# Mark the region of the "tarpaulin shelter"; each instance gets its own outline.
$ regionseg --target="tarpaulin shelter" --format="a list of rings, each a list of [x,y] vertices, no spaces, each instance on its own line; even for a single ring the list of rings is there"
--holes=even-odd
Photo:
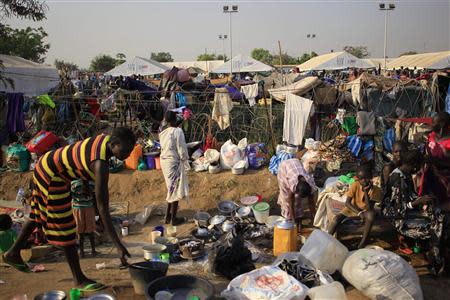
[[[231,62],[232,64],[232,73],[246,73],[261,72],[265,72],[273,70],[273,67],[272,67],[245,55],[239,54],[217,68],[211,71],[211,73],[230,73],[231,69]]]
[[[351,68],[355,68],[368,69],[373,68],[373,65],[346,52],[342,51],[343,52],[334,52],[314,57],[300,65],[296,66],[302,71],[309,71],[332,70],[341,70]]]
[[[141,75],[145,76],[148,75],[152,75],[161,74],[170,69],[170,68],[156,61],[136,56],[120,65],[105,73],[105,75],[114,76],[122,76]]]
[[[167,62],[161,63],[169,68],[175,67],[184,69],[193,68],[197,68],[203,70],[203,72],[208,73],[212,70],[224,64],[224,60],[213,60],[209,61],[196,61],[174,62]]]
[[[387,65],[387,69],[400,69],[401,67],[405,68],[414,69],[414,68],[421,69],[430,69],[434,70],[449,69],[450,67],[450,51],[442,51],[444,52],[426,53],[411,55],[405,55],[393,60]]]
[[[292,94],[300,96],[306,93],[320,84],[321,80],[317,77],[310,76],[289,85],[284,86],[274,89],[270,89],[268,90],[271,96],[276,100],[281,102],[285,102],[288,94]]]
[[[0,91],[11,93],[22,93],[26,96],[35,96],[43,94],[47,92],[58,85],[60,81],[60,77],[56,68],[52,66],[36,63],[19,57],[6,55],[0,55],[0,60],[5,68],[0,70],[3,77],[13,80],[14,87],[5,82],[0,81]]]

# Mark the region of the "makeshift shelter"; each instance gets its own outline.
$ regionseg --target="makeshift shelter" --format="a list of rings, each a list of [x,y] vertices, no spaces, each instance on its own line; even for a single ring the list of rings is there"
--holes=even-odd
[[[387,69],[400,69],[401,67],[405,68],[414,69],[414,68],[421,69],[430,69],[434,70],[449,69],[450,67],[450,51],[442,51],[444,52],[426,53],[411,55],[405,55],[393,60],[387,65]]]
[[[317,77],[306,77],[306,78],[288,85],[275,89],[270,89],[268,90],[271,96],[276,100],[283,102],[285,102],[288,94],[292,94],[300,96],[306,93],[320,84],[321,80]]]
[[[261,72],[265,72],[273,70],[273,67],[272,67],[245,55],[239,54],[217,68],[211,71],[211,73],[230,73],[231,69],[231,62],[232,64],[232,73],[248,73]]]
[[[346,52],[342,51],[343,52],[334,52],[314,57],[300,65],[296,66],[302,71],[309,71],[332,70],[341,70],[351,68],[355,68],[368,69],[373,68],[373,65]]]
[[[141,75],[145,76],[148,75],[152,75],[161,74],[170,69],[170,68],[156,61],[150,59],[146,59],[138,56],[136,56],[120,65],[105,73],[105,75],[114,76],[122,76]]]
[[[56,68],[52,66],[36,63],[19,57],[6,55],[0,55],[0,60],[5,68],[0,70],[2,76],[12,80],[14,84],[14,88],[6,82],[0,81],[0,91],[11,93],[22,93],[26,96],[35,96],[43,94],[47,92],[51,89],[57,86],[60,81],[60,77]]]
[[[161,63],[164,65],[169,68],[175,67],[184,69],[193,68],[201,69],[204,73],[208,73],[212,70],[224,64],[224,60],[213,60],[209,61],[197,61],[175,62],[169,62]]]

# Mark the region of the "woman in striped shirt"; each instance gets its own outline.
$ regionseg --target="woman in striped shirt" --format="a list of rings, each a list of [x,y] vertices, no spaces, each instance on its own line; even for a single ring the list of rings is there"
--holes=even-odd
[[[70,182],[77,179],[86,181],[91,180],[95,182],[95,193],[100,216],[107,232],[117,247],[123,264],[126,264],[126,256],[130,256],[114,229],[109,211],[108,181],[109,177],[109,159],[113,156],[121,160],[127,159],[135,145],[136,139],[132,131],[126,128],[116,128],[111,136],[102,134],[47,153],[41,157],[35,167],[33,178],[33,186],[30,218],[25,224],[17,240],[10,250],[3,257],[6,263],[23,272],[30,272],[28,265],[23,261],[20,255],[20,250],[25,244],[30,235],[37,226],[41,228],[45,234],[49,243],[63,248],[76,285],[92,292],[105,287],[87,278],[81,270],[76,245],[76,223],[73,215],[70,191]]]

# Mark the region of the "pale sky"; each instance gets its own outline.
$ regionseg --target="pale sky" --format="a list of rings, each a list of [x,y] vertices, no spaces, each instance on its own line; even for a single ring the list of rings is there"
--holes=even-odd
[[[42,22],[32,22],[20,20],[5,20],[14,27],[42,26],[49,35],[47,39],[51,46],[45,62],[52,64],[56,58],[76,63],[79,67],[88,67],[91,59],[101,53],[114,56],[120,52],[129,57],[137,56],[150,57],[151,52],[168,51],[178,61],[195,60],[197,55],[206,51],[222,54],[222,41],[218,39],[219,34],[229,34],[229,15],[222,12],[222,6],[235,4],[239,5],[239,12],[232,15],[233,56],[239,53],[249,55],[253,48],[265,48],[278,53],[278,39],[281,43],[282,49],[293,56],[299,56],[310,48],[320,54],[327,53],[332,49],[339,52],[345,45],[366,45],[372,57],[382,57],[384,41],[384,12],[378,10],[378,1],[361,0],[347,1],[324,0],[320,1],[285,0],[277,1],[193,1],[111,0],[107,1],[93,0],[48,0],[47,19]],[[396,4],[396,10],[389,12],[388,23],[388,57],[395,57],[406,51],[429,52],[450,50],[450,0],[424,0],[420,1],[402,0],[388,2]],[[306,33],[316,33],[316,38],[309,44]],[[225,46],[226,54],[230,54],[229,38]]]

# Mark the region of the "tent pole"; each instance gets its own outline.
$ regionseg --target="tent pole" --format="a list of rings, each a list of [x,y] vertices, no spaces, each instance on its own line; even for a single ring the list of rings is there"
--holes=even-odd
[[[270,136],[272,147],[274,154],[276,154],[276,148],[274,134],[272,124],[272,116],[270,112],[269,113],[269,108],[267,102],[267,100],[265,94],[264,83],[262,87],[263,92],[263,96],[264,104],[266,112],[268,125],[270,134]],[[272,101],[271,102],[272,104]]]
[[[281,45],[280,41],[278,41],[279,51],[279,60],[280,68],[282,79],[283,84],[286,84],[285,79],[284,81],[283,69],[282,54]]]

